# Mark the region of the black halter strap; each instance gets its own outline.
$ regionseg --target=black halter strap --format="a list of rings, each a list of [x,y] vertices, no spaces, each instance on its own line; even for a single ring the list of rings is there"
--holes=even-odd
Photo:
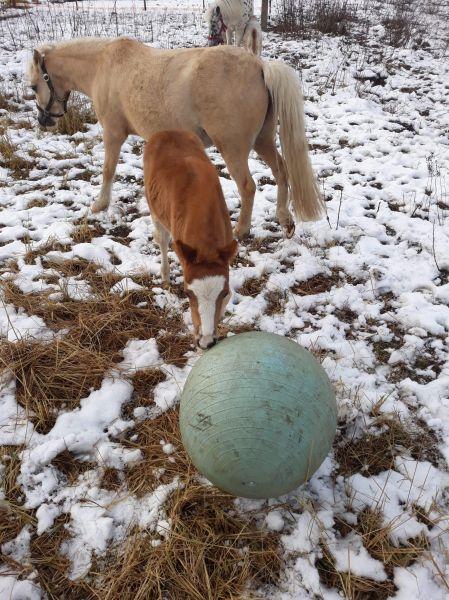
[[[59,98],[57,95],[54,87],[45,65],[45,59],[46,58],[42,57],[40,64],[44,80],[49,88],[50,93],[50,97],[48,102],[45,108],[40,107],[36,102],[37,110],[42,113],[44,116],[49,117],[58,118],[63,116],[67,111],[67,104],[70,94],[69,90],[63,98]],[[63,106],[63,113],[54,113],[50,112],[54,101],[60,102]]]

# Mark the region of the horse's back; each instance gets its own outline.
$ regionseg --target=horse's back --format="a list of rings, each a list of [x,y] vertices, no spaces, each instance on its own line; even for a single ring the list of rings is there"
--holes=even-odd
[[[261,60],[241,48],[228,46],[164,50],[156,49],[126,38],[119,38],[109,47],[108,56],[113,57],[108,69],[105,65],[94,103],[99,113],[108,115],[115,111],[112,120],[123,119],[128,134],[136,134],[147,140],[155,133],[162,130],[184,129],[199,134],[205,144],[213,143],[219,145],[230,140],[245,139],[253,143],[264,122],[268,109],[269,97],[264,81]]]
[[[221,246],[232,235],[230,220],[217,172],[206,154],[199,138],[187,131],[163,131],[152,136],[145,146],[144,159],[145,188],[151,212],[166,228],[174,233],[182,229],[188,240],[190,236],[197,237],[197,244],[204,232],[212,227],[217,233],[217,243]]]

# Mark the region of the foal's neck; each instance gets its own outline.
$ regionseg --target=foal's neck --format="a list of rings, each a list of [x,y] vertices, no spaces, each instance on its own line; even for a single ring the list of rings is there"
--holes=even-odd
[[[79,91],[90,97],[92,94],[92,85],[96,74],[101,52],[103,50],[106,40],[94,38],[90,38],[64,43],[56,45],[46,56],[47,67],[51,76],[57,78],[62,88],[72,91]]]

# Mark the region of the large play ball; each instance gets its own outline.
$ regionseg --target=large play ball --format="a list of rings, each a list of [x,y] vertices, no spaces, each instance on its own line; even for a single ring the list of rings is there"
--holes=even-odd
[[[219,488],[234,495],[250,498],[262,498],[277,497],[294,489],[307,480],[318,468],[330,450],[335,435],[337,416],[335,396],[326,373],[310,352],[285,337],[263,332],[249,332],[227,338],[202,356],[190,372],[182,394],[180,408],[180,427],[184,445],[198,471]]]

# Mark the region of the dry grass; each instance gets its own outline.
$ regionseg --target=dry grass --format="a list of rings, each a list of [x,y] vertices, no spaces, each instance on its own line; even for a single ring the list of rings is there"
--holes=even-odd
[[[13,95],[7,91],[6,87],[2,84],[0,84],[0,110],[4,110],[8,111],[8,113],[17,111],[17,107],[15,103],[11,102]]]
[[[41,198],[39,199],[35,199],[30,201],[27,205],[27,210],[38,207],[39,208],[47,206],[47,201],[45,198]]]
[[[19,404],[24,407],[39,433],[47,433],[53,426],[60,410],[66,408],[71,410],[77,406],[82,398],[88,396],[92,389],[99,389],[105,373],[113,364],[112,356],[81,344],[79,340],[68,338],[57,339],[47,342],[25,340],[14,343],[2,342],[0,349],[0,370],[12,372],[16,379],[16,397]]]
[[[182,335],[172,331],[170,331],[157,337],[157,343],[159,351],[165,363],[172,364],[178,367],[182,367],[186,365],[188,358],[184,355],[188,352],[194,349],[193,341],[191,335]]]
[[[11,176],[15,179],[26,179],[29,175],[30,170],[33,164],[18,154],[19,147],[14,144],[7,132],[4,132],[0,137],[0,166],[11,171]]]
[[[97,222],[90,224],[86,216],[77,223],[75,228],[70,235],[72,239],[75,244],[82,243],[89,243],[96,237],[101,237],[105,232],[104,228]]]
[[[333,35],[344,35],[349,33],[351,26],[357,19],[357,6],[355,6],[347,0],[313,0],[312,2],[303,0],[281,0],[276,7],[278,11],[275,30],[282,33],[293,34],[307,37],[317,32]]]
[[[249,587],[277,582],[281,566],[278,535],[260,530],[254,521],[244,519],[236,514],[232,497],[212,487],[197,484],[192,467],[181,443],[177,410],[171,410],[157,419],[140,423],[126,435],[138,440],[132,441],[121,440],[126,446],[140,448],[145,456],[142,462],[125,470],[124,480],[129,492],[140,496],[154,490],[157,486],[178,476],[183,483],[163,506],[172,528],[167,538],[137,530],[131,531],[126,543],[116,547],[110,547],[104,556],[94,558],[92,567],[87,577],[74,581],[68,579],[70,564],[61,547],[70,537],[68,515],[59,516],[52,528],[40,536],[32,535],[29,570],[34,569],[37,574],[37,581],[50,599],[112,600],[119,597],[125,600],[169,598],[175,600],[215,600],[247,597]],[[65,450],[53,462],[69,479],[74,481],[79,463]],[[104,468],[101,484],[105,489],[118,490],[123,485],[116,469]],[[162,448],[161,441],[173,444],[175,451],[168,457]]]
[[[112,467],[104,467],[100,483],[100,487],[107,490],[112,491],[117,491],[121,486],[121,481],[120,474],[118,470]]]
[[[276,314],[281,313],[284,307],[287,298],[287,294],[286,290],[277,289],[265,292],[265,298],[267,305],[265,310],[265,314],[269,316]]]
[[[358,516],[357,530],[362,537],[364,545],[372,557],[382,562],[388,575],[393,576],[395,567],[400,567],[407,568],[426,552],[428,548],[428,542],[425,535],[421,535],[416,538],[408,540],[407,545],[396,546],[391,541],[391,533],[394,528],[394,522],[384,525],[381,512],[370,509],[364,509]]]
[[[20,470],[21,463],[19,454],[23,449],[23,447],[11,446],[0,446],[0,463],[2,471],[1,489],[4,495],[4,500],[0,502],[0,545],[15,538],[20,532],[25,525],[34,523],[34,518],[31,512],[25,509],[21,506],[22,492],[17,480]]]
[[[358,473],[368,476],[376,475],[384,471],[394,468],[395,457],[407,454],[416,460],[428,460],[437,465],[440,458],[437,443],[433,435],[426,429],[411,421],[402,421],[398,415],[382,415],[377,417],[369,428],[362,436],[346,441],[335,448],[335,458],[338,464],[338,473],[348,476]]]
[[[121,224],[111,229],[109,233],[113,240],[119,243],[129,246],[131,240],[128,237],[131,232],[131,230],[129,226],[125,224]]]
[[[67,481],[67,484],[71,486],[76,483],[80,475],[87,471],[96,467],[97,466],[93,463],[77,460],[75,456],[67,449],[58,454],[52,461],[52,464],[63,474]]]
[[[330,292],[330,291],[340,280],[337,272],[333,272],[329,274],[320,273],[308,279],[308,280],[296,283],[291,289],[292,292],[301,296],[312,295]]]
[[[143,460],[125,469],[125,481],[130,492],[138,496],[152,492],[159,484],[171,482],[175,477],[188,478],[194,470],[182,444],[179,426],[179,415],[178,408],[164,412],[159,418],[139,422],[135,427],[128,432],[125,439],[121,441],[125,446],[134,449],[140,449],[143,455]],[[168,455],[164,452],[161,441],[168,444],[172,444],[175,450],[170,456],[171,460],[168,460]]]
[[[71,136],[77,132],[85,132],[87,124],[93,124],[97,122],[96,116],[92,109],[91,104],[87,102],[82,97],[72,95],[71,99],[69,101],[67,113],[63,117],[58,120],[56,127],[56,132],[60,134]]]
[[[148,407],[154,405],[154,398],[153,393],[154,387],[166,379],[166,374],[160,368],[149,368],[136,371],[132,377],[133,393],[130,401],[123,406],[122,411],[122,416],[125,418],[132,419],[134,408],[139,407]]]
[[[102,588],[97,597],[103,600],[112,600],[118,598],[132,598],[136,600],[167,598],[171,600],[221,600],[248,596],[248,585],[273,583],[277,581],[281,564],[278,548],[278,535],[259,531],[252,522],[241,519],[235,514],[231,497],[213,488],[197,485],[191,483],[185,487],[177,490],[171,498],[167,516],[171,523],[171,532],[166,540],[158,540],[159,545],[152,545],[154,539],[149,535],[136,534],[127,540],[125,547],[116,555],[115,560],[107,559]]]
[[[397,546],[392,543],[391,536],[395,526],[394,522],[384,524],[380,511],[367,508],[357,515],[357,523],[353,526],[341,520],[336,525],[343,537],[354,532],[361,536],[364,546],[371,556],[383,564],[387,577],[385,581],[377,581],[364,577],[357,576],[351,572],[342,572],[337,570],[331,550],[327,544],[321,543],[322,557],[315,562],[322,582],[328,587],[340,589],[346,598],[353,600],[369,600],[386,599],[392,597],[396,590],[394,583],[394,571],[396,567],[408,568],[427,552],[429,543],[425,535],[421,535],[416,538],[410,539],[404,544]]]
[[[99,272],[96,266],[80,260],[55,263],[62,275],[76,275],[88,281],[94,293],[93,300],[77,301],[64,296],[60,299],[51,299],[48,292],[39,294],[23,294],[12,282],[3,282],[2,289],[5,302],[24,309],[29,314],[41,317],[47,325],[57,332],[63,330],[67,333],[64,337],[47,342],[28,340],[11,343],[4,341],[0,342],[0,370],[9,370],[16,377],[18,402],[26,409],[38,431],[47,432],[52,428],[60,410],[67,408],[72,409],[94,389],[98,389],[107,371],[116,363],[121,361],[121,351],[130,339],[147,339],[155,337],[165,361],[182,366],[186,360],[183,354],[191,348],[191,337],[182,334],[184,327],[181,317],[148,302],[145,308],[136,305],[132,294],[109,294],[110,286],[117,281],[117,275]]]
[[[144,308],[135,305],[133,293],[125,293],[121,295],[109,293],[111,285],[117,281],[117,276],[109,273],[99,273],[95,266],[87,266],[79,279],[87,280],[95,294],[92,300],[79,301],[64,297],[60,300],[49,299],[48,294],[23,294],[13,283],[6,283],[2,286],[5,301],[25,309],[27,313],[41,317],[54,331],[69,328],[70,342],[82,348],[87,348],[97,352],[110,355],[117,360],[121,359],[117,354],[126,344],[129,339],[146,339],[159,336],[161,330],[170,332],[161,336],[163,345],[166,335],[179,335],[185,328],[180,316],[152,304]],[[173,339],[173,347],[169,346],[174,356],[180,349],[174,346],[175,340],[190,347],[190,338],[181,336]],[[82,265],[70,260],[69,271],[73,273]]]
[[[261,293],[265,287],[269,275],[264,274],[259,277],[252,277],[245,280],[241,287],[235,290],[240,294],[254,297]]]
[[[386,600],[392,597],[396,590],[394,583],[389,580],[379,582],[369,578],[357,576],[351,572],[342,572],[337,570],[334,559],[330,550],[325,544],[322,544],[322,557],[316,561],[315,565],[318,570],[321,582],[328,588],[335,588],[341,591],[344,597],[350,600]]]
[[[57,251],[66,252],[70,250],[70,246],[66,244],[63,244],[54,238],[49,238],[46,242],[34,248],[30,246],[24,256],[24,262],[29,265],[34,263],[37,257],[41,256],[45,256],[48,252],[53,251]]]
[[[70,518],[67,514],[57,518],[52,528],[40,535],[32,538],[30,546],[30,564],[37,574],[37,581],[41,587],[48,595],[48,599],[55,600],[62,598],[70,600],[93,598],[93,596],[85,595],[89,588],[83,581],[72,582],[68,577],[70,566],[70,559],[61,553],[61,545],[71,537],[67,527]]]

